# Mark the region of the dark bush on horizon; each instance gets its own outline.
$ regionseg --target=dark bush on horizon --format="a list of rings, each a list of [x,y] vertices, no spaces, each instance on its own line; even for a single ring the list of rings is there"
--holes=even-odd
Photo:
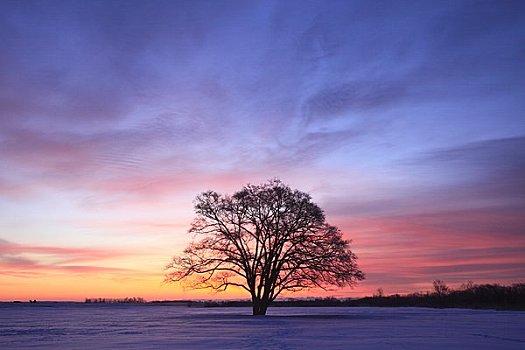
[[[497,284],[483,284],[477,285],[470,283],[457,290],[448,288],[442,281],[434,283],[435,292],[421,292],[404,295],[403,296],[398,294],[380,297],[378,296],[364,298],[359,300],[358,304],[362,305],[379,306],[416,306],[420,307],[487,308],[525,310],[525,283],[519,283],[508,286],[504,286]]]
[[[87,298],[85,299],[85,303],[93,303],[114,304],[120,304],[124,303],[129,304],[138,304],[147,302],[142,298],[140,297],[132,297],[130,298]]]

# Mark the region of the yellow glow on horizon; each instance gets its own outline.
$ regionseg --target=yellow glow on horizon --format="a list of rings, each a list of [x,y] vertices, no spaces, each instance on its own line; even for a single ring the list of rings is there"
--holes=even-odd
[[[111,278],[92,276],[68,276],[64,275],[25,277],[4,276],[0,278],[0,283],[3,287],[0,291],[0,301],[7,301],[19,300],[24,301],[32,299],[54,301],[82,301],[86,298],[112,298],[141,297],[148,300],[199,299],[228,299],[249,298],[248,294],[239,289],[233,289],[218,293],[208,290],[199,290],[185,289],[179,284],[163,284],[163,276],[159,274],[134,279],[129,277],[123,278]]]
[[[207,300],[222,299],[250,299],[249,294],[239,287],[230,287],[226,292],[216,292],[208,289],[198,290],[186,288],[177,283],[168,284],[164,283],[162,273],[148,276],[118,278],[106,276],[88,275],[47,275],[27,277],[1,276],[0,281],[2,288],[0,292],[0,301],[12,301],[16,300],[25,301],[34,299],[42,301],[83,301],[87,298],[112,298],[141,297],[148,301],[159,300],[179,300],[190,299],[194,300],[203,299]],[[282,295],[282,297],[341,297],[371,295],[375,289],[365,290],[360,288],[355,290],[345,289],[336,289],[328,291],[314,290]]]

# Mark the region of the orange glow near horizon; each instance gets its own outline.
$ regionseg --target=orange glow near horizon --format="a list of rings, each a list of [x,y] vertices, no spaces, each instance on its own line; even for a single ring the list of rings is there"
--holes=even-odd
[[[346,236],[353,239],[352,248],[359,258],[358,263],[367,276],[366,280],[361,282],[353,289],[349,288],[324,290],[312,290],[286,294],[282,297],[359,297],[372,295],[379,287],[387,294],[406,293],[431,290],[433,279],[441,279],[451,286],[456,287],[469,280],[479,283],[491,283],[512,284],[520,281],[517,277],[525,263],[525,258],[510,249],[508,254],[501,254],[502,248],[498,248],[498,237],[476,227],[490,227],[490,221],[500,218],[495,212],[491,217],[480,214],[460,215],[461,220],[474,220],[478,222],[473,234],[464,230],[460,236],[453,237],[448,231],[453,228],[436,226],[435,222],[447,222],[452,225],[457,216],[445,214],[438,216],[396,217],[373,219],[342,219],[334,216],[334,222],[346,232]],[[3,240],[0,244],[0,253],[11,258],[2,262],[4,272],[0,277],[1,285],[0,300],[5,301],[34,299],[56,301],[82,301],[86,298],[112,298],[141,297],[147,300],[202,299],[249,299],[248,293],[238,288],[231,288],[225,292],[186,289],[178,283],[168,284],[163,282],[163,269],[173,255],[182,250],[186,243],[173,244],[175,249],[166,246],[140,249],[80,248],[17,244]],[[102,223],[96,224],[117,230],[137,225],[137,221],[131,221],[131,225]],[[156,228],[161,232],[174,230],[181,226],[172,222],[166,225],[158,224]],[[481,235],[487,235],[483,240],[478,240]],[[189,235],[182,233],[188,242]],[[519,238],[515,244],[523,244]]]

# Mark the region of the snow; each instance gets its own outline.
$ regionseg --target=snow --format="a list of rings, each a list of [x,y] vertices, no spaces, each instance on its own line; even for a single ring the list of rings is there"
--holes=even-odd
[[[346,307],[324,308],[270,308],[267,317],[252,317],[248,308],[189,308],[180,306],[147,304],[143,305],[110,305],[71,303],[52,303],[22,304],[0,303],[0,349],[176,349],[394,349],[525,349],[525,312],[484,310],[448,309]]]

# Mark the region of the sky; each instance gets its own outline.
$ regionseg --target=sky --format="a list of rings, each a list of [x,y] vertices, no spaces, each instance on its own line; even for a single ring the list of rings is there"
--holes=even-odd
[[[387,294],[431,290],[432,280],[441,279],[454,288],[464,282],[508,284],[525,281],[525,1],[30,1],[0,0],[0,300],[82,300],[88,297],[143,297],[149,300],[192,298],[237,298],[249,296],[236,289],[219,294],[163,284],[165,265],[192,240],[188,232],[193,216],[193,198],[209,189],[231,194],[247,183],[257,184],[276,178],[308,194],[325,210],[327,221],[343,230],[367,279],[354,288],[304,292],[301,296],[353,297],[372,294],[379,287]]]

